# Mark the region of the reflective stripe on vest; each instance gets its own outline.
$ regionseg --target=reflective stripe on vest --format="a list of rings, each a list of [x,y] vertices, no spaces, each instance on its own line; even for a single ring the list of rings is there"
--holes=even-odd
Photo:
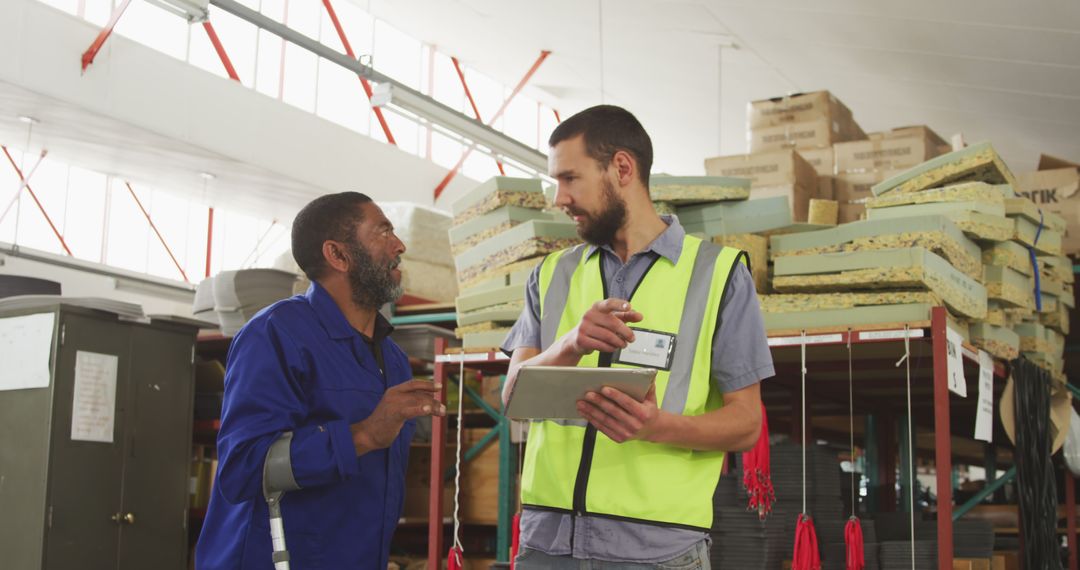
[[[528,506],[705,530],[712,522],[712,496],[724,459],[723,452],[697,451],[638,441],[617,444],[602,434],[587,438],[585,423],[544,421],[531,424],[522,480],[522,503]],[[643,277],[630,302],[646,319],[632,326],[678,334],[671,370],[658,372],[656,382],[657,400],[666,412],[695,416],[721,407],[722,398],[711,382],[711,348],[721,302],[733,265],[745,257],[736,249],[720,247],[687,235],[677,265],[661,257]],[[607,297],[599,254],[585,257],[588,246],[583,245],[550,255],[541,266],[539,282],[542,350],[574,327],[592,304]],[[599,366],[597,352],[582,358],[578,366]]]

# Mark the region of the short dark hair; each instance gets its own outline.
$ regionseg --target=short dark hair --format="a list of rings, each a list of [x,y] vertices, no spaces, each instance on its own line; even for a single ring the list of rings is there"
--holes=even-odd
[[[625,151],[635,158],[638,166],[640,179],[647,189],[653,160],[653,151],[650,137],[635,116],[625,109],[610,105],[599,105],[584,110],[570,117],[557,126],[551,135],[548,142],[550,147],[579,135],[583,135],[587,155],[597,161],[605,169],[611,162],[616,152]]]
[[[312,281],[320,278],[326,269],[326,263],[321,250],[325,241],[330,240],[351,243],[354,239],[356,226],[363,220],[362,205],[373,201],[370,197],[358,192],[343,192],[321,196],[309,203],[298,213],[293,222],[291,233],[292,255],[300,268]]]

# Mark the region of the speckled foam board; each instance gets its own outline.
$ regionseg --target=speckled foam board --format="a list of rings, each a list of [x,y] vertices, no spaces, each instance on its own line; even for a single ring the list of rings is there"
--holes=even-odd
[[[766,330],[770,331],[826,328],[839,326],[854,327],[877,325],[893,325],[926,321],[930,319],[930,312],[935,305],[920,303],[882,305],[835,309],[828,309],[781,313],[763,313]]]
[[[1030,309],[1034,307],[1033,279],[1011,268],[989,265],[984,267],[984,281],[987,291],[988,297],[1002,303],[1003,306]]]
[[[767,291],[768,283],[768,241],[766,237],[754,234],[734,234],[723,236],[716,236],[711,240],[716,244],[735,248],[746,252],[749,258],[749,267],[755,283],[755,288],[758,293],[763,293]]]
[[[777,258],[774,263],[773,289],[780,292],[814,292],[893,289],[921,289],[933,291],[957,314],[977,319],[985,318],[987,310],[987,291],[980,283],[958,271],[942,258],[923,248],[914,247],[870,252],[842,252]]]
[[[511,325],[516,321],[521,314],[521,303],[519,306],[506,308],[498,308],[475,311],[470,313],[458,314],[457,319],[459,327],[464,327],[487,322],[505,323]]]
[[[462,337],[462,344],[463,348],[498,348],[510,332],[510,327],[505,328],[464,334]]]
[[[513,206],[503,206],[449,229],[449,236],[450,242],[455,248],[455,253],[465,250],[479,242],[518,224],[532,220],[553,220],[553,214],[547,211]]]
[[[871,221],[918,216],[941,215],[948,217],[970,238],[986,241],[999,242],[1011,240],[1015,232],[1015,223],[1012,219],[1005,217],[1004,205],[1000,203],[985,203],[970,201],[964,202],[929,203],[871,209],[867,209],[867,219]]]
[[[757,233],[791,225],[793,220],[787,198],[780,197],[682,207],[677,210],[678,219],[688,233],[699,233],[710,236],[751,233]]]
[[[993,185],[980,182],[971,182],[952,185],[940,188],[909,193],[889,193],[866,200],[865,206],[868,210],[878,208],[887,208],[906,205],[959,202],[977,202],[987,204],[997,204],[1003,207],[1006,196],[1012,196],[1012,192],[1006,187]]]
[[[1010,241],[989,245],[983,249],[982,254],[983,264],[1002,267],[1008,267],[1025,275],[1032,276],[1033,271],[1028,250],[1018,243]]]
[[[998,358],[1012,360],[1019,356],[1020,348],[1020,336],[1010,328],[999,326],[984,322],[975,322],[970,328],[971,343]]]
[[[1038,260],[1042,269],[1045,274],[1050,274],[1057,275],[1059,279],[1066,283],[1074,283],[1075,279],[1075,275],[1072,268],[1073,264],[1069,258],[1063,255],[1057,255],[1053,256],[1039,256]]]
[[[870,191],[876,196],[889,193],[904,193],[917,192],[964,182],[983,182],[991,184],[1007,184],[1015,188],[1015,177],[988,141],[934,158],[873,186]]]
[[[1049,255],[1058,255],[1062,253],[1062,233],[1044,227],[1040,230],[1038,224],[1025,217],[1011,217],[1015,222],[1015,232],[1013,239],[1024,246],[1033,247],[1037,253]]]
[[[498,192],[513,192],[536,193],[543,196],[543,189],[541,180],[537,179],[497,176],[490,179],[461,197],[452,204],[451,208],[452,214],[456,217],[467,210],[483,202],[490,196]]]
[[[516,285],[509,285],[477,293],[459,296],[455,301],[455,306],[458,313],[465,313],[516,301],[522,301],[525,297],[525,287],[523,283]]]
[[[490,264],[493,256],[520,246],[547,241],[570,240],[574,243],[580,242],[577,232],[577,225],[572,222],[561,222],[541,220],[531,220],[520,224],[502,233],[495,235],[453,258],[459,272],[481,264]],[[518,256],[515,260],[510,256],[504,261],[507,263],[526,258]],[[554,250],[538,252],[547,253]]]
[[[971,240],[950,220],[943,216],[923,216],[914,218],[855,222],[841,225],[833,229],[789,235],[773,236],[770,242],[770,256],[775,260],[780,257],[849,251],[868,251],[916,247],[922,247],[940,255],[965,274],[980,282],[982,278],[981,249]]]
[[[929,291],[890,291],[886,292],[860,292],[793,294],[767,294],[759,296],[762,313],[787,313],[872,306],[919,303],[933,305],[940,305],[942,301],[938,295]]]
[[[494,177],[452,204],[453,224],[458,227],[475,218],[504,206],[515,206],[524,208],[541,209],[546,208],[547,202],[540,180],[504,177]]]
[[[1059,214],[1045,210],[1041,210],[1037,205],[1027,198],[1018,197],[1005,199],[1006,214],[1011,217],[1022,217],[1037,226],[1042,223],[1045,229],[1051,230],[1055,232],[1062,233],[1066,232],[1066,222]]]
[[[1070,333],[1070,315],[1069,308],[1060,302],[1055,311],[1039,314],[1040,323],[1049,328],[1054,329],[1066,335]]]
[[[542,262],[543,256],[542,254],[505,265],[491,267],[477,266],[465,272],[459,272],[458,277],[459,285],[464,291],[473,292],[471,288],[478,284],[501,277],[506,277],[505,284],[515,284],[517,279],[524,283],[533,269]]]
[[[684,205],[749,199],[751,180],[742,178],[707,176],[681,176],[653,175],[650,180],[650,192],[651,200],[655,202],[667,202],[677,205]]]

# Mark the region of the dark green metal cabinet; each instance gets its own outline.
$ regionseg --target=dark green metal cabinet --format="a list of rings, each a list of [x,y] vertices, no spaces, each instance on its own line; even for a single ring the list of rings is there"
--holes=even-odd
[[[122,321],[112,314],[63,305],[0,314],[0,318],[47,312],[55,315],[50,367],[51,381],[47,388],[0,391],[0,568],[59,570],[135,569],[182,570],[187,567],[188,468],[190,460],[194,373],[193,356],[197,329],[187,325],[157,319],[147,324]],[[113,443],[71,440],[76,356],[80,350],[118,357]]]

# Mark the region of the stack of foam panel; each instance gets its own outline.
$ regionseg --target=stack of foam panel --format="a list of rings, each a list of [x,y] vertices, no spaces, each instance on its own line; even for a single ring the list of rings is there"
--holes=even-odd
[[[458,314],[458,335],[466,349],[493,348],[499,346],[520,312],[525,296],[525,285],[532,270],[546,254],[580,243],[575,224],[561,214],[543,210],[547,204],[540,180],[504,177],[494,177],[453,204],[454,222],[449,232],[459,291],[456,303]]]

